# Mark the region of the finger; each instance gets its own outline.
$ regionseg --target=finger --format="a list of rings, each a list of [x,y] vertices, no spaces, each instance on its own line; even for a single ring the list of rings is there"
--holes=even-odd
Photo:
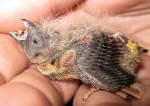
[[[34,89],[39,92],[36,93],[38,97],[42,95],[39,95],[40,93],[45,96],[45,100],[46,98],[48,102],[49,100],[49,104],[50,103],[57,106],[57,105],[61,105],[59,104],[63,103],[63,100],[61,95],[50,82],[48,79],[47,79],[42,75],[35,70],[33,69],[28,69],[24,71],[24,72],[17,76],[13,79],[11,80],[10,84],[13,83],[18,83],[20,86],[20,83],[22,83],[33,88],[29,89],[29,92],[32,92],[27,94],[28,95],[23,95],[23,99],[24,98],[27,98],[25,97],[24,96],[28,96],[29,97],[33,95],[31,94],[35,92],[31,91]],[[39,103],[37,102],[42,102],[43,100],[44,99],[38,100],[34,99],[36,100],[32,102],[34,103],[35,102]],[[18,94],[22,93],[23,92],[14,91]],[[14,94],[13,98],[17,98]],[[8,99],[10,98],[8,97],[12,95],[7,95],[9,96],[5,98],[9,98]],[[26,103],[29,102],[28,103],[31,101],[25,101]],[[57,102],[55,104],[55,101],[59,101]],[[21,101],[20,104],[22,103]],[[13,85],[12,86],[13,88]],[[28,91],[28,88],[27,89]]]
[[[141,83],[149,84],[150,82],[146,79],[150,79],[150,69],[149,71],[150,67],[149,63],[150,59],[150,56],[146,55],[143,55],[142,57],[142,61],[139,68],[138,67],[137,73],[138,77],[140,80],[141,81],[143,82]],[[148,82],[147,83],[147,81],[148,81]]]
[[[144,92],[145,90],[143,97],[140,99],[134,99],[133,97],[132,101],[132,105],[135,106],[149,106],[150,104],[149,97],[150,99],[150,78],[148,79],[143,80],[147,83],[143,83],[142,85],[144,88]]]
[[[53,105],[51,106],[60,106],[65,104],[71,99],[75,92],[78,86],[78,83],[75,81],[65,81],[67,82],[63,81],[61,82],[55,81],[51,81],[36,70],[34,68],[30,69],[32,68],[25,70],[24,72],[17,76],[13,79],[12,79],[10,83],[23,83],[37,90],[45,96],[48,101]],[[30,97],[32,94],[32,93],[27,95],[25,95]],[[34,101],[39,102],[41,101],[37,101],[36,100]],[[16,98],[15,94],[14,97],[15,98]],[[10,94],[6,95],[9,96],[9,95]],[[42,98],[41,102],[43,100]]]
[[[75,80],[71,80],[69,81],[53,81],[51,82],[59,92],[60,93],[62,94],[63,99],[64,103],[68,103],[74,95],[76,91],[77,90],[79,85],[79,81]]]
[[[82,85],[81,85],[77,91],[77,92],[74,98],[74,103],[73,101],[74,106],[84,106],[82,105],[87,106],[129,106],[131,105],[124,100],[118,96],[112,93],[108,92],[102,90],[95,92],[91,95],[89,97],[85,103],[84,105],[82,100],[85,94],[91,89],[88,88],[90,87],[84,84]]]
[[[79,4],[79,3],[85,1],[83,0],[73,0],[67,1],[69,0],[62,0],[64,1],[60,0],[55,0],[55,2],[54,2],[56,6],[56,10],[57,14],[59,12],[64,12],[62,11],[70,9]]]
[[[144,86],[144,91],[145,91],[144,95],[141,99],[137,100],[138,99],[132,99],[132,102],[133,106],[149,106],[150,105],[150,101],[147,99],[150,98],[150,94],[149,96],[150,92],[150,71],[149,73],[150,69],[149,71],[150,67],[149,63],[150,59],[150,56],[145,55],[142,57],[142,61],[140,67],[138,69],[138,73],[137,71],[138,78],[142,84],[143,88]]]
[[[4,1],[0,1],[0,12],[1,16],[0,25],[0,32],[3,33],[8,33],[10,31],[15,31],[19,29],[23,29],[24,27],[21,21],[22,18],[25,18],[30,20],[34,22],[39,22],[39,20],[43,17],[45,17],[59,12],[64,11],[67,9],[72,7],[81,1],[82,0],[70,0],[72,1],[65,0],[61,1],[63,0],[36,0],[32,1],[22,0],[6,0]]]
[[[97,0],[86,0],[81,7],[83,9],[90,14],[101,15],[101,13],[107,14],[108,13],[114,14],[115,13],[119,13],[126,10],[127,9],[128,9],[136,5],[140,5],[139,4],[141,5],[142,1],[140,0],[133,0],[131,3],[130,0],[120,0],[122,1],[116,0],[109,0],[105,1]]]
[[[0,105],[3,106],[49,106],[50,104],[50,103],[46,97],[38,90],[33,87],[28,85],[24,83],[8,83],[0,87]]]
[[[6,81],[6,82],[10,80],[14,77],[19,74],[26,68],[29,66],[29,62],[24,52],[23,51],[18,45],[12,37],[8,35],[0,34],[0,71],[1,75],[0,78],[4,80],[0,80],[0,82]]]

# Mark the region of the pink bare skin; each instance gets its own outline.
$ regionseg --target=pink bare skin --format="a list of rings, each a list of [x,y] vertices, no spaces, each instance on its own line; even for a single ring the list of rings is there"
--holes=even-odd
[[[98,0],[88,0],[84,1],[80,0],[73,0],[69,2],[66,0],[37,0],[32,0],[32,2],[27,0],[12,0],[13,4],[6,5],[10,0],[0,0],[0,12],[1,16],[0,23],[0,82],[0,106],[31,106],[61,106],[65,105],[75,95],[73,102],[73,106],[83,106],[81,105],[90,106],[125,106],[149,106],[150,104],[149,97],[150,99],[150,66],[149,64],[150,58],[149,54],[143,56],[143,59],[141,65],[137,71],[138,76],[145,88],[145,93],[144,97],[140,100],[132,99],[132,103],[130,104],[116,95],[109,92],[103,91],[98,91],[92,94],[88,99],[85,104],[82,103],[82,99],[85,93],[89,91],[89,86],[83,84],[79,87],[78,81],[51,81],[47,78],[40,74],[31,64],[23,51],[17,44],[14,39],[7,34],[3,34],[13,31],[24,28],[22,23],[19,19],[26,18],[34,22],[39,22],[42,17],[46,17],[52,14],[57,14],[66,11],[68,8],[73,10],[71,12],[66,14],[64,13],[60,22],[64,22],[63,25],[70,24],[67,22],[83,21],[84,18],[94,21],[99,18],[94,19],[91,17],[100,17],[99,13],[112,13],[121,16],[118,18],[113,18],[112,21],[116,23],[121,25],[120,30],[128,35],[132,39],[138,42],[142,46],[146,48],[150,49],[150,9],[149,11],[150,4],[150,0],[132,0],[132,2],[129,0],[104,0],[106,1]],[[81,8],[76,8],[78,3]],[[78,17],[82,14],[82,18]]]

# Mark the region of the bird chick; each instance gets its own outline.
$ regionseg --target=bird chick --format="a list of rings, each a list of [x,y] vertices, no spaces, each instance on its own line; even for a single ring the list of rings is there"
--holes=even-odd
[[[144,93],[143,87],[138,84],[138,79],[134,72],[141,60],[141,56],[143,48],[138,46],[138,43],[132,41],[122,35],[118,32],[116,33],[107,31],[103,31],[100,27],[91,25],[79,25],[60,31],[55,28],[54,24],[50,22],[48,27],[44,31],[42,28],[42,24],[35,24],[26,19],[22,19],[22,20],[26,28],[26,31],[10,32],[11,35],[18,40],[20,46],[22,47],[32,63],[36,65],[37,69],[44,75],[51,79],[56,80],[65,80],[78,79],[96,89],[102,89],[107,91],[116,92],[121,90],[136,98],[141,98]]]

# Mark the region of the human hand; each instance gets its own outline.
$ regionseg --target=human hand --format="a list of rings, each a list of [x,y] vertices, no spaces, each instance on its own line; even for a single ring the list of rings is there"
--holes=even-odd
[[[1,13],[0,28],[0,73],[1,71],[0,78],[0,106],[14,106],[12,105],[19,106],[50,106],[50,105],[54,106],[58,106],[65,105],[73,96],[78,86],[78,82],[76,81],[51,81],[49,80],[41,74],[33,67],[31,65],[25,54],[15,41],[10,35],[6,34],[1,34],[3,33],[7,33],[10,31],[18,30],[23,28],[22,24],[24,23],[20,22],[19,22],[21,18],[26,18],[33,21],[39,20],[42,17],[47,16],[48,12],[54,10],[56,10],[56,6],[52,9],[51,9],[54,3],[52,4],[50,3],[54,1],[44,0],[36,0],[32,1],[22,0],[16,0],[8,1],[10,0],[6,0],[4,1],[0,1],[0,15]],[[60,0],[56,5],[60,5]],[[31,14],[38,12],[38,13],[34,15]],[[71,1],[69,5],[70,7],[71,3]],[[9,3],[7,4],[5,6],[5,3]],[[40,10],[42,9],[40,8],[44,9],[46,10]],[[60,6],[58,7],[61,8]]]
[[[147,5],[149,0],[141,1],[131,1],[133,2],[125,1],[121,1],[109,0],[109,5],[105,1],[101,1],[91,0],[84,1],[80,7],[81,8],[75,8],[76,4],[83,1],[75,0],[71,2],[55,0],[56,2],[50,1],[52,2],[46,0],[37,2],[47,3],[42,7],[50,7],[38,12],[39,15],[35,14],[38,8],[34,9],[36,10],[30,11],[32,6],[33,8],[36,0],[31,3],[31,7],[27,7],[26,2],[21,8],[17,5],[13,12],[7,9],[7,16],[2,15],[0,22],[1,27],[0,28],[0,32],[7,32],[15,30],[22,29],[23,27],[22,22],[17,21],[22,18],[26,18],[35,22],[39,22],[40,16],[44,17],[49,15],[52,10],[53,15],[58,12],[63,11],[69,7],[71,8],[74,7],[73,11],[67,14],[64,14],[62,19],[60,22],[64,21],[66,25],[70,22],[74,23],[78,18],[78,22],[84,21],[83,17],[89,20],[93,20],[93,16],[99,17],[96,11],[102,12],[103,13],[107,12],[122,15],[122,17],[112,19],[113,22],[121,24],[121,30],[128,35],[133,39],[139,42],[143,47],[150,48],[150,45],[148,37],[149,32],[148,28],[150,20],[150,14],[147,13],[147,8],[141,10],[140,7],[137,7],[138,11],[134,11],[137,9],[134,7],[141,5],[145,8]],[[16,42],[7,35],[1,35],[1,51],[0,53],[2,57],[0,60],[1,66],[1,71],[2,75],[1,76],[0,99],[2,102],[0,101],[0,105],[6,104],[5,100],[12,101],[8,103],[16,103],[19,105],[30,105],[27,103],[31,103],[30,100],[32,100],[33,105],[50,105],[48,104],[55,105],[61,105],[69,101],[73,95],[78,85],[77,82],[56,82],[50,81],[37,72],[34,68],[27,67],[31,65],[30,64],[22,50],[17,46]],[[114,106],[126,105],[124,106],[130,105],[119,97],[109,92],[102,91],[98,91],[90,96],[85,105],[95,104],[104,105],[116,105]],[[138,71],[138,75],[140,79],[146,88],[146,92],[142,100],[133,100],[133,106],[142,105],[146,106],[150,103],[146,99],[149,98],[149,78],[150,76],[148,71],[150,67],[148,66],[148,62],[150,58],[149,56],[144,56],[142,64]],[[84,94],[88,91],[88,85],[81,85],[76,94],[74,101],[74,105],[82,105],[82,98]],[[26,12],[19,13],[24,10],[22,7],[26,7]],[[133,12],[127,10],[135,9]],[[6,20],[9,25],[4,23]],[[23,2],[24,0],[17,2]],[[136,13],[136,17],[131,15],[135,15]],[[140,20],[146,20],[144,22]],[[4,81],[5,78],[8,81]],[[20,12],[18,13],[18,8]],[[37,5],[34,7],[38,7]],[[18,96],[20,100],[18,100]],[[94,9],[94,11],[91,10]]]

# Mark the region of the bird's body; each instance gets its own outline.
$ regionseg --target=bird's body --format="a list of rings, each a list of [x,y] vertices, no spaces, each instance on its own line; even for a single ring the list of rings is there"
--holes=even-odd
[[[107,31],[103,31],[97,26],[78,25],[68,29],[61,31],[57,31],[53,26],[51,27],[43,28],[42,24],[38,25],[35,25],[27,20],[23,20],[27,28],[25,34],[27,34],[25,40],[19,40],[20,44],[23,48],[31,61],[36,65],[38,70],[43,74],[51,79],[56,80],[64,80],[79,79],[84,82],[95,88],[101,89],[109,91],[113,91],[115,92],[121,89],[131,85],[135,83],[137,79],[134,73],[134,71],[137,67],[140,62],[141,52],[142,54],[142,48],[138,46],[138,44],[128,39],[124,36],[120,34]]]

